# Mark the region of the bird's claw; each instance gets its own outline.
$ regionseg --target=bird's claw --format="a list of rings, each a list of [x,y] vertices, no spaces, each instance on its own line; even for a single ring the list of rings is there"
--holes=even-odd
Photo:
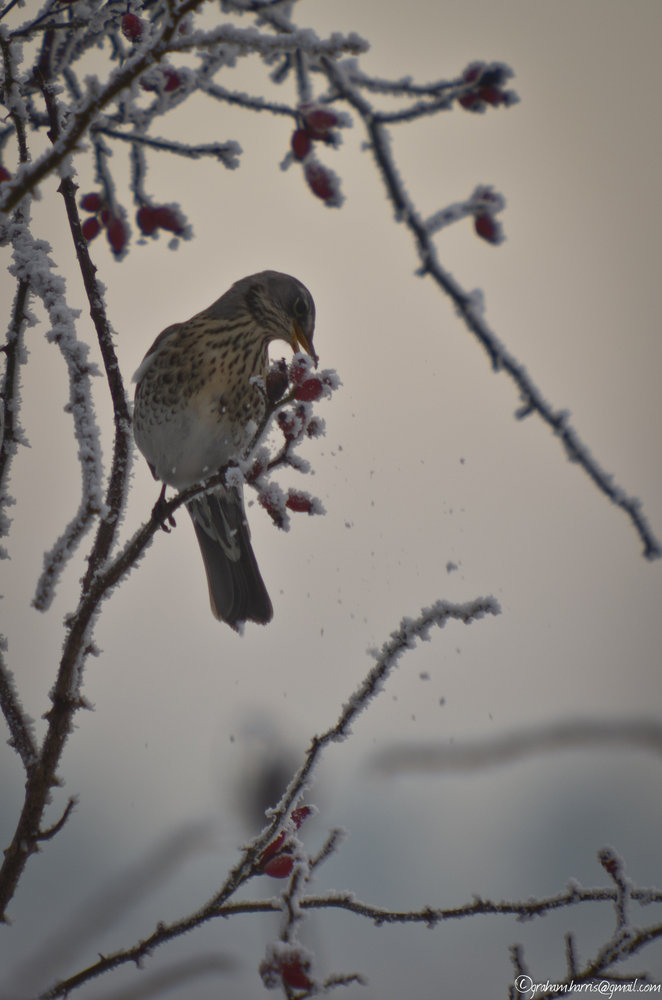
[[[176,522],[173,514],[167,510],[168,505],[165,497],[166,487],[165,483],[162,487],[159,497],[156,502],[153,509],[153,515],[159,522],[159,526],[164,532],[169,533],[172,527],[176,527]]]

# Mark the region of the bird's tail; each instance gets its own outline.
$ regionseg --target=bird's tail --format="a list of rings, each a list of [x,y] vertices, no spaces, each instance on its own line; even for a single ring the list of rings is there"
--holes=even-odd
[[[248,619],[265,625],[273,616],[272,604],[261,576],[251,544],[241,492],[233,487],[222,487],[215,493],[203,496],[188,503],[187,507],[191,515],[200,547],[208,582],[211,607],[215,617],[236,629]]]

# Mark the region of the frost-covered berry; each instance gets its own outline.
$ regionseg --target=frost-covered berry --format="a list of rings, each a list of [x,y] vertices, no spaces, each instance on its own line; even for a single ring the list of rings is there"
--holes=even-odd
[[[122,219],[111,217],[106,228],[107,236],[108,241],[114,254],[119,255],[127,245],[129,236],[127,227]]]
[[[306,355],[299,353],[292,361],[289,368],[289,376],[294,385],[299,385],[306,381],[310,375],[313,364],[312,359]]]
[[[323,165],[315,161],[308,161],[304,167],[305,177],[309,187],[314,194],[329,206],[339,206],[342,199],[335,174]]]
[[[481,77],[485,69],[485,62],[475,62],[468,65],[462,73],[462,78],[463,82],[468,84],[477,82]]]
[[[157,227],[180,235],[186,227],[184,219],[179,211],[173,208],[165,206],[156,206],[153,211]]]
[[[309,989],[313,986],[313,982],[307,974],[310,968],[310,963],[304,961],[298,956],[294,955],[283,960],[280,967],[280,971],[283,982],[292,988],[305,990]]]
[[[258,495],[258,501],[269,515],[274,523],[277,527],[286,529],[289,525],[288,516],[285,507],[285,500],[281,490],[276,484],[270,483],[265,489],[260,491]]]
[[[311,513],[313,509],[313,502],[310,497],[304,493],[290,489],[286,501],[286,507],[294,512],[298,512]]]
[[[312,810],[310,806],[303,805],[294,809],[291,814],[291,819],[294,824],[296,829],[299,829],[305,819],[311,814]]]
[[[294,393],[295,399],[305,402],[312,402],[320,399],[324,391],[324,385],[321,379],[315,376],[306,380],[295,386]]]
[[[295,159],[300,161],[304,159],[310,150],[311,146],[311,138],[309,133],[304,129],[298,129],[294,131],[291,140],[291,147]]]
[[[287,366],[284,359],[274,365],[266,375],[265,384],[266,395],[270,403],[274,403],[283,396],[288,387],[289,381]]]
[[[101,194],[97,192],[91,192],[82,196],[80,202],[80,206],[83,210],[93,212],[98,212],[101,208],[103,204],[103,200]]]
[[[165,70],[165,80],[164,89],[166,92],[170,92],[178,88],[181,83],[181,79],[179,75],[175,70],[169,68]]]
[[[306,109],[302,109],[302,115],[306,130],[312,138],[325,140],[329,138],[330,130],[339,124],[339,120],[338,115],[333,111],[324,107],[313,107]]]
[[[159,227],[155,217],[154,209],[148,205],[142,205],[138,210],[136,214],[136,222],[141,232],[145,235],[151,235]]]
[[[484,110],[484,103],[480,98],[476,92],[471,91],[463,94],[458,99],[458,103],[466,110],[476,112]]]
[[[153,70],[149,71],[140,81],[141,88],[147,91],[152,92],[162,90],[166,92],[170,92],[178,88],[181,83],[181,78],[178,72],[171,67],[159,68],[157,73]]]
[[[291,874],[294,867],[294,859],[291,854],[285,853],[281,853],[269,859],[263,867],[263,872],[273,878],[287,878]]]
[[[121,31],[128,40],[133,42],[138,40],[143,35],[143,22],[136,14],[128,12],[123,15],[121,22]]]
[[[504,91],[497,87],[492,85],[488,85],[479,87],[478,95],[482,100],[491,105],[494,106],[505,103],[507,99]]]
[[[311,957],[300,945],[286,944],[278,941],[269,947],[265,958],[260,965],[260,973],[265,986],[269,989],[273,989],[283,985],[295,990],[312,990],[314,983],[309,974],[311,969]]]
[[[487,213],[481,213],[475,216],[474,223],[474,227],[477,234],[483,239],[493,244],[499,243],[501,239],[501,231],[498,223],[493,216]]]
[[[93,216],[91,216],[82,223],[82,232],[85,239],[89,242],[97,236],[101,229],[101,225],[97,218]]]

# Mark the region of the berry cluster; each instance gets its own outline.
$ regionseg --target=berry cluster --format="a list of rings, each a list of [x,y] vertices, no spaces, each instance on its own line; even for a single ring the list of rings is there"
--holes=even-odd
[[[513,91],[505,90],[502,85],[514,74],[510,68],[500,63],[492,63],[476,62],[469,65],[462,74],[462,89],[457,99],[459,104],[467,111],[476,112],[483,112],[487,106],[509,106],[519,100]]]
[[[315,142],[321,142],[330,145],[337,145],[338,135],[336,129],[344,124],[340,115],[326,106],[308,104],[298,107],[299,125],[291,136],[291,148],[293,159],[302,163],[305,180],[313,194],[330,207],[337,207],[343,202],[338,179],[334,172],[314,158],[313,147]]]
[[[117,257],[122,254],[129,241],[129,227],[123,215],[112,209],[102,194],[98,192],[89,192],[81,197],[80,206],[84,211],[94,213],[83,221],[82,226],[83,235],[88,242],[95,238],[103,228],[106,232],[107,238],[113,252]],[[186,220],[178,208],[172,205],[163,205],[157,206],[144,203],[136,212],[136,221],[142,235],[154,235],[160,229],[179,235],[185,234],[187,227]]]
[[[149,70],[140,80],[140,85],[143,90],[150,92],[170,92],[177,89],[181,84],[181,77],[177,70],[168,66],[158,66]],[[144,34],[145,28],[143,21],[139,16],[132,12],[128,12],[123,15],[120,24],[121,30],[126,39],[134,44],[140,41]]]
[[[313,371],[312,359],[299,352],[288,367],[283,359],[272,365],[266,377],[264,390],[272,411],[276,411],[276,423],[284,438],[284,443],[276,459],[272,461],[266,448],[253,457],[251,465],[245,472],[245,481],[256,489],[259,502],[277,527],[287,530],[289,526],[288,511],[312,514],[323,513],[323,507],[318,499],[301,490],[289,489],[285,494],[277,483],[266,480],[265,474],[276,466],[287,465],[304,472],[308,470],[307,462],[294,453],[295,446],[306,437],[320,437],[324,432],[324,421],[313,413],[313,403],[330,395],[341,383],[334,370]]]
[[[187,227],[185,219],[176,206],[155,206],[145,203],[137,210],[136,221],[138,226],[143,235],[153,235],[160,229],[171,232],[177,235],[182,235]]]
[[[124,217],[112,209],[99,192],[91,192],[84,195],[80,201],[80,207],[85,211],[94,213],[82,222],[82,234],[88,242],[95,238],[103,228],[106,232],[107,239],[112,251],[116,256],[120,256],[128,244],[129,236],[129,229]]]

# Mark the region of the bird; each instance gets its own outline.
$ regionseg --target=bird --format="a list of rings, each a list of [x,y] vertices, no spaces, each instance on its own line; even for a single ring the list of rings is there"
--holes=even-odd
[[[246,459],[266,414],[267,400],[264,387],[268,366],[268,347],[271,341],[284,340],[295,352],[302,350],[318,363],[313,344],[315,305],[309,290],[296,278],[277,271],[267,270],[239,279],[217,301],[187,321],[168,326],[156,339],[133,377],[136,384],[133,417],[134,438],[156,479],[180,491],[209,478],[215,472]],[[239,632],[247,620],[266,625],[273,617],[273,608],[252,548],[241,486],[226,484],[187,503],[205,566],[212,614]]]

